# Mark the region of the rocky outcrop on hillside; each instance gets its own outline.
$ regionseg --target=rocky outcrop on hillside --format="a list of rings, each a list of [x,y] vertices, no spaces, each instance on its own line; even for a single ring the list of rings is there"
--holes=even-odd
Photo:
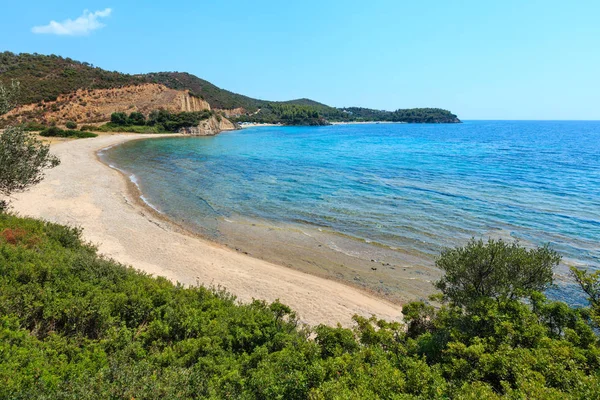
[[[188,127],[180,129],[179,132],[180,133],[188,134],[194,136],[210,136],[215,135],[223,131],[228,131],[238,129],[237,126],[227,119],[221,116],[217,115],[213,115],[208,119],[201,121],[199,125],[194,127]]]
[[[110,120],[110,115],[115,112],[121,112],[130,113],[136,111],[148,115],[152,110],[163,109],[175,113],[185,111],[197,111],[210,110],[210,105],[205,101],[197,97],[190,95],[189,91],[170,89],[160,84],[144,84],[139,85],[108,89],[81,89],[71,93],[58,96],[56,101],[42,102],[20,106],[2,117],[6,120],[13,122],[23,122],[30,121],[62,124],[68,121],[83,123],[101,122]]]
[[[219,109],[218,111],[228,118],[234,117],[238,117],[242,115],[247,115],[248,111],[245,109],[241,107],[237,108],[231,109]]]

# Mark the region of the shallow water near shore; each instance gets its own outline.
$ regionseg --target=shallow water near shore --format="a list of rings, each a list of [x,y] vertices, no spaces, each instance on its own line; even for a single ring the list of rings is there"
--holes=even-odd
[[[147,203],[171,219],[208,238],[255,256],[329,278],[343,280],[401,301],[424,297],[432,291],[430,282],[440,277],[433,265],[434,257],[445,247],[465,244],[471,237],[518,239],[528,246],[549,243],[566,258],[558,272],[559,283],[565,281],[567,264],[600,269],[600,122],[469,121],[462,124],[438,125],[388,124],[350,125],[319,127],[259,127],[221,134],[215,137],[167,138],[131,142],[103,151],[103,160],[131,176],[144,194]],[[552,295],[575,302],[577,297],[568,283],[563,283]]]

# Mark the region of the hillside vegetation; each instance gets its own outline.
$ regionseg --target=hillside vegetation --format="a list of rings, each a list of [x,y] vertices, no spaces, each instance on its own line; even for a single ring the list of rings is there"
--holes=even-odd
[[[311,329],[300,327],[292,310],[279,302],[239,304],[234,297],[221,290],[198,287],[185,288],[161,278],[154,278],[97,255],[94,247],[81,241],[81,230],[0,213],[0,398],[22,399],[41,398],[120,398],[124,399],[191,398],[274,399],[432,399],[439,398],[494,399],[502,397],[514,399],[593,399],[600,393],[600,348],[590,319],[598,314],[588,309],[575,310],[560,302],[549,302],[541,293],[532,293],[528,304],[495,291],[501,283],[499,274],[489,276],[494,282],[486,288],[499,297],[481,297],[464,307],[449,302],[438,310],[421,302],[404,305],[405,325],[357,317],[354,330],[321,326]],[[516,248],[515,257],[535,263],[553,255],[544,251],[529,252]],[[465,254],[457,250],[445,257],[454,266]],[[466,272],[459,268],[450,274],[442,285],[453,285],[455,277]],[[460,292],[446,292],[460,299]],[[541,284],[552,275],[540,277]]]
[[[54,55],[46,55],[22,53],[18,55],[10,52],[2,52],[0,56],[0,80],[7,82],[14,80],[21,82],[21,92],[18,105],[36,103],[42,101],[55,101],[59,95],[74,92],[79,89],[108,89],[117,87],[147,83],[146,79],[142,76],[136,76],[108,71],[95,67],[90,64]]]
[[[280,123],[284,125],[325,125],[329,122],[359,122],[380,121],[410,123],[456,123],[460,122],[457,116],[446,110],[433,108],[400,109],[393,112],[360,108],[339,109],[323,105],[301,105],[281,103],[270,103],[262,107],[257,113],[235,117],[231,119],[239,123],[243,122],[266,123]]]
[[[0,80],[8,82],[14,80],[21,82],[23,88],[18,104],[25,104],[36,103],[40,101],[55,101],[59,95],[73,92],[79,89],[106,89],[150,83],[159,83],[176,90],[189,90],[191,94],[204,99],[214,108],[225,109],[243,108],[251,112],[255,111],[270,102],[248,97],[219,88],[209,82],[187,73],[173,72],[164,72],[134,75],[126,74],[115,71],[107,71],[93,65],[54,55],[43,55],[37,54],[2,52],[0,56]],[[313,102],[305,99],[283,103],[306,105]]]
[[[215,109],[240,109],[235,122],[256,122],[279,123],[290,125],[321,125],[328,122],[345,121],[386,121],[416,123],[453,123],[460,122],[457,116],[445,110],[433,108],[398,110],[394,112],[361,108],[336,108],[308,99],[301,99],[279,102],[256,99],[222,89],[209,82],[187,73],[177,72],[162,72],[134,75],[107,71],[89,64],[53,55],[25,54],[16,54],[5,52],[0,54],[0,80],[8,82],[14,80],[21,82],[23,88],[19,101],[19,105],[53,101],[62,96],[84,89],[109,89],[153,83],[163,85],[170,89],[189,91],[191,95],[204,99]]]

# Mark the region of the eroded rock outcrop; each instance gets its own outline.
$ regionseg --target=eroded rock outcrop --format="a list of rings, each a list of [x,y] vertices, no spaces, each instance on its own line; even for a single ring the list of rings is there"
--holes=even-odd
[[[239,117],[239,116],[248,114],[248,112],[246,109],[239,107],[240,108],[228,109],[219,109],[218,111],[228,118],[235,117]]]
[[[210,136],[215,135],[223,131],[228,131],[238,129],[236,125],[227,119],[219,115],[213,115],[208,119],[201,121],[199,125],[194,127],[181,128],[178,133],[188,134],[194,136]]]

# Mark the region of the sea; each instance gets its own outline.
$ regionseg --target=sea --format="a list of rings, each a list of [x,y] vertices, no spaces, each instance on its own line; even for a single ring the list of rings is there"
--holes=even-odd
[[[471,238],[515,240],[528,247],[548,244],[564,257],[556,273],[558,285],[549,291],[551,296],[577,304],[582,298],[569,276],[568,266],[597,270],[600,266],[600,121],[466,121],[459,124],[354,124],[311,127],[258,127],[223,133],[213,137],[177,137],[132,141],[102,152],[104,162],[126,174],[141,190],[143,201],[153,209],[197,234],[254,256],[363,287],[402,300],[422,297],[439,274],[433,266],[442,249],[466,244]]]

